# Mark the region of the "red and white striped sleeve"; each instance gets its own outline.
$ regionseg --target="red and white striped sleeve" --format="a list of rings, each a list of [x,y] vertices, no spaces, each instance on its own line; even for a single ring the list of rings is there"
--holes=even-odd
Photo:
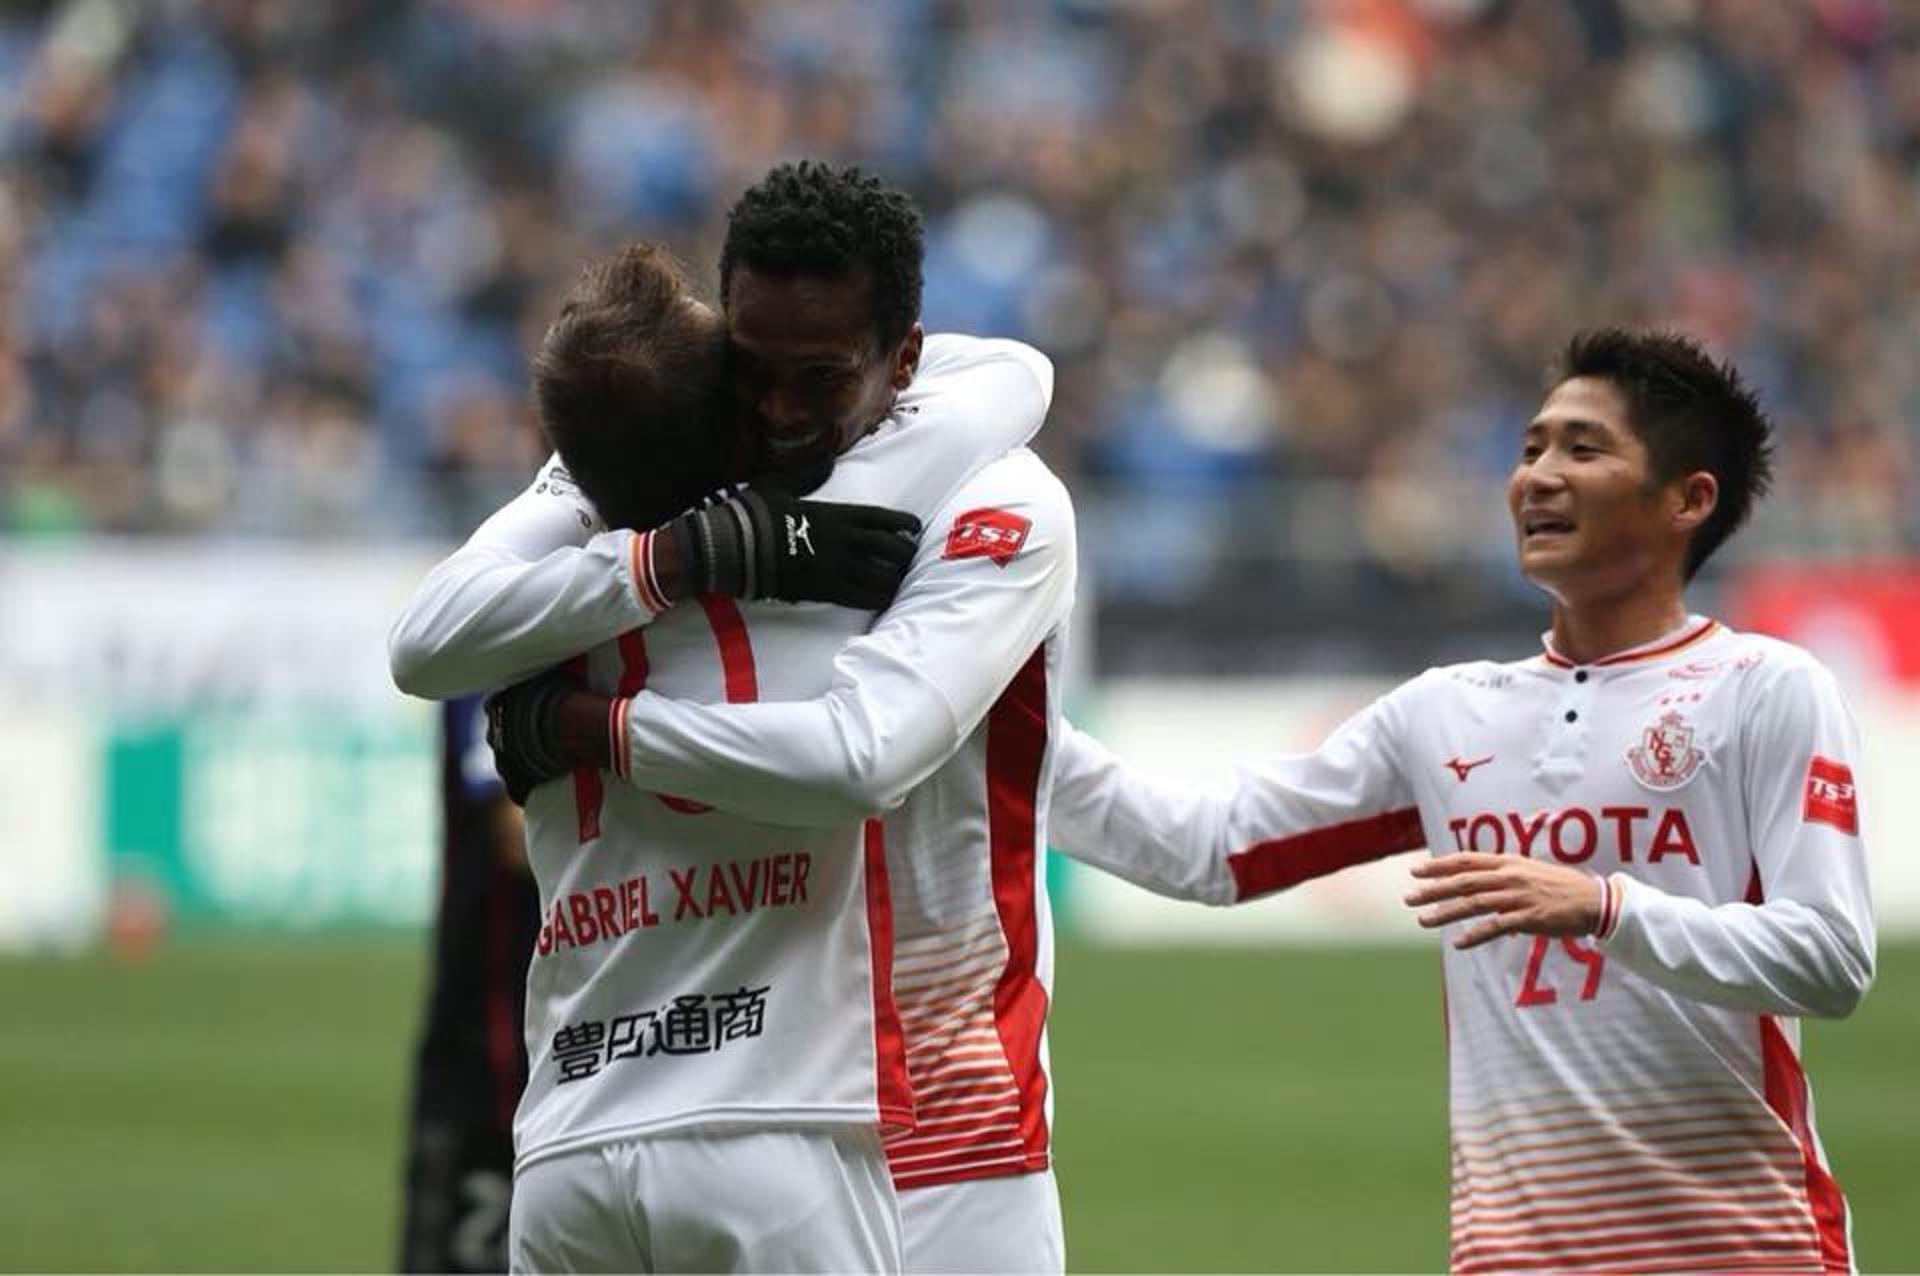
[[[430,571],[398,618],[389,636],[390,667],[396,685],[408,694],[439,699],[490,690],[523,678],[651,621],[668,607],[652,579],[651,533],[605,529],[597,513],[553,457],[526,490],[487,519],[464,545]]]
[[[1212,785],[1149,775],[1126,764],[1086,734],[1070,729],[1063,732],[1056,759],[1049,828],[1052,845],[1071,857],[1165,896],[1221,905],[1252,899],[1354,865],[1427,844],[1401,761],[1399,723],[1412,683],[1351,717],[1314,753],[1275,756],[1241,769],[1232,785]]]
[[[1835,1017],[1850,1013],[1872,982],[1875,933],[1854,776],[1860,759],[1859,734],[1833,676],[1803,651],[1771,643],[1769,658],[1752,670],[1742,702],[1738,767],[1753,867],[1746,900],[1718,904],[1668,892],[1618,873],[1610,879],[1619,892],[1617,909],[1599,934],[1609,955],[1659,987],[1706,1003],[1762,1013]]]

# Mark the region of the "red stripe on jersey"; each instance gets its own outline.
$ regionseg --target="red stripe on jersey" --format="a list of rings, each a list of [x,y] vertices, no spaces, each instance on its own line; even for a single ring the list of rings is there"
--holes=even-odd
[[[1426,842],[1417,808],[1410,807],[1258,843],[1227,857],[1240,901],[1290,887],[1349,866],[1424,846]]]
[[[1525,1107],[1516,1112],[1486,1111],[1475,1113],[1480,1119],[1472,1120],[1463,1114],[1452,1121],[1456,1143],[1489,1146],[1541,1133],[1579,1128],[1594,1123],[1591,1104],[1585,1101],[1560,1101],[1568,1096],[1555,1095],[1545,1107]],[[1647,1099],[1630,1089],[1614,1089],[1596,1092],[1603,1095],[1635,1095],[1632,1120],[1616,1118],[1608,1123],[1628,1128],[1664,1129],[1674,1121],[1712,1119],[1700,1115],[1712,1104],[1711,1111],[1745,1110],[1750,1096],[1743,1090],[1730,1100],[1725,1079],[1669,1085],[1658,1099]],[[1773,1119],[1754,1110],[1755,1119],[1771,1129]],[[1677,1115],[1656,1115],[1668,1109],[1674,1109]]]
[[[1745,1257],[1740,1260],[1739,1267],[1743,1272],[1758,1272],[1775,1271],[1791,1273],[1806,1271],[1806,1260],[1803,1255],[1789,1254],[1781,1254],[1764,1257]],[[1612,1271],[1623,1276],[1632,1273],[1646,1273],[1656,1276],[1676,1270],[1672,1265],[1662,1262],[1655,1263],[1610,1265]]]
[[[1659,1176],[1645,1168],[1633,1166],[1615,1170],[1596,1163],[1595,1168],[1551,1174],[1528,1173],[1524,1183],[1513,1182],[1514,1174],[1501,1175],[1509,1182],[1499,1182],[1492,1171],[1464,1171],[1456,1176],[1462,1189],[1473,1194],[1475,1200],[1505,1204],[1520,1198],[1574,1199],[1583,1196],[1614,1194],[1630,1190]],[[1730,1149],[1696,1149],[1688,1154],[1699,1158],[1676,1172],[1706,1180],[1721,1184],[1748,1186],[1774,1180],[1728,1177],[1736,1173],[1788,1173],[1797,1166],[1789,1160],[1776,1161],[1754,1152],[1750,1143]],[[1565,1185],[1590,1184],[1598,1181],[1603,1185],[1582,1192]],[[1677,1182],[1689,1181],[1683,1176]]]
[[[1547,1213],[1568,1208],[1589,1207],[1596,1211],[1620,1209],[1635,1201],[1644,1203],[1650,1195],[1662,1202],[1683,1203],[1701,1199],[1751,1201],[1764,1206],[1768,1199],[1795,1200],[1791,1187],[1782,1177],[1790,1171],[1770,1165],[1748,1166],[1736,1162],[1690,1166],[1685,1173],[1638,1171],[1595,1185],[1590,1177],[1580,1189],[1566,1186],[1567,1178],[1544,1184],[1542,1190],[1521,1184],[1496,1191],[1454,1181],[1454,1213],[1462,1230],[1485,1211]]]
[[[622,663],[622,668],[617,695],[622,698],[629,698],[644,688],[649,674],[649,663],[643,629],[635,628],[619,635],[617,643]]]
[[[1763,1201],[1667,1210],[1672,1203],[1662,1198],[1640,1203],[1628,1211],[1614,1206],[1615,1217],[1596,1217],[1579,1208],[1512,1211],[1510,1221],[1496,1224],[1475,1219],[1460,1224],[1461,1233],[1491,1240],[1515,1236],[1536,1237],[1549,1230],[1555,1237],[1635,1229],[1657,1230],[1665,1224],[1712,1222],[1744,1223],[1750,1227],[1796,1232],[1811,1237],[1811,1229],[1803,1212],[1782,1203],[1770,1206]]]
[[[1807,1201],[1820,1235],[1821,1257],[1827,1271],[1850,1272],[1852,1265],[1848,1242],[1846,1204],[1837,1184],[1821,1161],[1808,1116],[1808,1086],[1797,1056],[1774,1016],[1761,1016],[1760,1027],[1766,1098],[1769,1106],[1791,1130],[1801,1152]]]
[[[747,703],[757,700],[757,676],[754,656],[746,624],[735,600],[726,595],[703,594],[699,600],[708,618],[719,647],[725,681],[725,692],[728,703]]]
[[[916,1111],[942,1111],[959,1108],[964,1104],[991,1101],[1001,1104],[1018,1102],[1018,1096],[1003,1068],[997,1078],[985,1082],[968,1079],[962,1082],[949,1082],[936,1086],[927,1084],[925,1077],[915,1088]]]
[[[923,998],[962,998],[965,992],[978,988],[990,988],[999,972],[1005,956],[996,942],[991,948],[977,942],[971,945],[956,945],[933,955],[938,964],[929,964],[929,954],[921,951],[898,954],[896,968],[903,990],[909,987]]]
[[[1619,1264],[1639,1261],[1660,1264],[1659,1270],[1742,1270],[1756,1261],[1798,1259],[1803,1271],[1806,1260],[1805,1242],[1787,1238],[1730,1234],[1718,1239],[1676,1243],[1699,1232],[1684,1232],[1674,1235],[1655,1233],[1622,1237],[1616,1242],[1559,1246],[1548,1243],[1526,1246],[1471,1246],[1468,1252],[1454,1252],[1450,1266],[1457,1276],[1479,1272],[1527,1270],[1565,1271],[1574,1268],[1617,1270]]]
[[[1036,1166],[1028,1154],[1015,1150],[1006,1155],[983,1158],[981,1150],[972,1150],[954,1156],[893,1170],[895,1189],[904,1191],[1027,1173],[1046,1168],[1044,1164]]]
[[[916,1070],[916,1103],[931,1096],[947,1096],[959,1088],[986,1085],[996,1085],[1004,1096],[1017,1098],[1020,1092],[1018,1082],[1011,1072],[1004,1045],[996,1041],[991,1058],[978,1058],[953,1064],[941,1064],[943,1056],[936,1055],[933,1062]]]
[[[1699,626],[1667,643],[1647,650],[1625,652],[1590,662],[1593,667],[1611,666],[1652,659],[1671,654],[1708,636],[1719,628],[1718,622],[1708,618]],[[1577,664],[1549,648],[1543,653],[1547,662],[1561,668],[1575,668]]]
[[[911,1057],[926,1061],[930,1075],[942,1060],[961,1066],[972,1060],[987,1061],[996,1065],[1004,1065],[1004,1058],[997,1032],[989,1022],[983,1022],[980,1026],[961,1035],[928,1036],[914,1043],[909,1052]]]
[[[1046,1168],[1049,1145],[1045,1109],[1048,1081],[1039,1056],[1049,997],[1037,974],[1038,947],[1036,803],[1048,736],[1048,689],[1044,645],[1035,649],[989,712],[987,725],[986,776],[992,889],[1009,957],[994,991],[994,1019],[1021,1101],[1021,1142],[1031,1169]]]
[[[901,971],[896,959],[895,976],[896,996],[905,1018],[913,1023],[914,1051],[918,1053],[928,1046],[944,1046],[945,1035],[934,1035],[931,1029],[965,1010],[970,1031],[983,1031],[992,1038],[996,1051],[999,1045],[991,1017],[992,993],[1004,964],[1004,954],[995,954],[995,961],[989,970],[969,974],[961,979],[934,984],[916,983],[916,976]]]
[[[1007,1154],[1024,1155],[1025,1149],[1020,1136],[1017,1114],[1010,1110],[1005,1119],[978,1121],[969,1129],[936,1133],[916,1131],[912,1136],[891,1143],[887,1152],[895,1167],[906,1169],[937,1159],[961,1155],[971,1150],[989,1150]]]
[[[1616,874],[1599,878],[1602,896],[1601,915],[1594,932],[1597,938],[1605,939],[1610,938],[1618,925],[1624,890]]]
[[[1666,644],[1648,650],[1618,654],[1594,662],[1596,667],[1622,664],[1645,660],[1671,654],[1708,636],[1718,629],[1718,622],[1708,619],[1695,629]]]
[[[1019,1109],[1016,1097],[1009,1093],[997,1099],[985,1099],[963,1104],[932,1104],[923,1102],[915,1095],[916,1131],[913,1138],[898,1140],[900,1146],[917,1145],[921,1137],[941,1137],[933,1134],[935,1127],[954,1126],[973,1128],[993,1123],[988,1118],[1004,1117],[1009,1128],[1016,1128]]]
[[[609,768],[618,778],[628,779],[630,769],[624,759],[626,738],[625,715],[631,701],[626,699],[616,699],[609,702],[608,719],[608,744]]]
[[[1710,1223],[1657,1228],[1617,1229],[1609,1233],[1573,1238],[1539,1232],[1518,1241],[1470,1242],[1454,1251],[1454,1260],[1460,1264],[1504,1257],[1523,1261],[1557,1253],[1563,1260],[1577,1256],[1590,1262],[1607,1254],[1642,1257],[1628,1252],[1653,1247],[1658,1252],[1694,1245],[1721,1252],[1753,1249],[1801,1254],[1803,1263],[1813,1260],[1814,1233],[1803,1224],[1798,1229],[1759,1221]]]
[[[659,590],[652,572],[652,548],[653,532],[641,532],[633,535],[629,543],[629,557],[630,573],[643,606],[656,616],[668,609],[669,604]]]
[[[1543,1140],[1504,1148],[1462,1153],[1462,1168],[1469,1179],[1514,1178],[1524,1171],[1529,1180],[1537,1181],[1539,1171],[1547,1168],[1590,1166],[1593,1177],[1610,1177],[1623,1173],[1615,1158],[1605,1155],[1620,1146],[1620,1131],[1592,1129],[1566,1138]],[[1753,1159],[1753,1129],[1720,1125],[1682,1133],[1661,1133],[1649,1139],[1652,1148],[1666,1159],[1731,1157],[1742,1163]]]
[[[750,638],[745,621],[734,599],[726,595],[704,594],[699,599],[717,643],[723,671],[725,697],[728,703],[750,703],[758,700],[757,670]],[[711,810],[710,806],[687,798],[665,794],[657,794],[658,801],[677,813],[691,815],[703,814]]]
[[[573,780],[576,809],[578,841],[583,844],[596,839],[601,835],[600,819],[603,796],[603,788],[600,772],[593,767],[580,767],[573,772]],[[589,669],[586,654],[580,654],[566,661],[565,669],[583,686],[588,685]]]
[[[1474,1192],[1471,1184],[1456,1179],[1457,1194],[1451,1205],[1451,1217],[1461,1226],[1482,1222],[1506,1222],[1522,1217],[1539,1219],[1567,1215],[1591,1219],[1618,1212],[1643,1212],[1651,1208],[1714,1207],[1766,1212],[1786,1208],[1806,1218],[1804,1206],[1781,1175],[1769,1164],[1726,1173],[1727,1166],[1707,1175],[1639,1172],[1627,1180],[1594,1190],[1533,1193],[1521,1184],[1497,1194]]]
[[[905,1038],[892,990],[893,918],[886,862],[884,824],[877,818],[869,818],[864,825],[865,892],[872,967],[877,1099],[882,1130],[914,1128],[914,1098],[907,1068]]]

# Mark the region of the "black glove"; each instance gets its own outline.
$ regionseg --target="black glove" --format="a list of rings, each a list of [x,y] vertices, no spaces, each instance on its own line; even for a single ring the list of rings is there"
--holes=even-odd
[[[562,753],[555,729],[554,706],[576,685],[572,679],[554,669],[492,694],[486,699],[487,741],[510,800],[523,808],[533,787],[565,775],[575,769]]]
[[[866,610],[880,611],[891,602],[911,564],[922,524],[914,515],[882,507],[802,500],[780,480],[762,480],[717,492],[703,508],[688,513],[668,524],[677,541],[683,574],[691,593],[722,593],[737,597],[826,602]]]

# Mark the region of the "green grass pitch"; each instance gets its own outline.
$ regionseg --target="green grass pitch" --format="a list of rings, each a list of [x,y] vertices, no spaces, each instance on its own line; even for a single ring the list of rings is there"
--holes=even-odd
[[[404,1089],[423,969],[424,943],[384,940],[175,942],[141,965],[103,958],[0,960],[0,1270],[384,1270],[393,1262]],[[1053,1035],[1058,1157],[1073,1268],[1091,1271],[1422,1271],[1444,1264],[1446,1160],[1438,956],[1429,950],[1121,950],[1063,945]],[[1855,1207],[1859,1260],[1866,1271],[1920,1271],[1920,945],[1883,948],[1880,983],[1854,1020],[1810,1026],[1807,1049],[1827,1147]]]

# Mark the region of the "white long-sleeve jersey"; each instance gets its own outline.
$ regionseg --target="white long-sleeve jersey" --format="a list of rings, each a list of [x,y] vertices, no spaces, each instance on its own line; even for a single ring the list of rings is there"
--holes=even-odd
[[[1799,1016],[1848,1014],[1872,980],[1874,933],[1854,788],[1858,735],[1832,677],[1801,649],[1695,617],[1666,639],[1580,667],[1555,655],[1430,669],[1351,718],[1315,753],[1266,760],[1223,789],[1173,783],[1135,773],[1086,736],[1067,731],[1058,752],[1051,832],[1061,849],[1161,893],[1224,905],[1350,865],[1425,845],[1437,856],[1467,850],[1548,858],[1607,878],[1607,913],[1596,939],[1509,937],[1466,951],[1445,948],[1453,1175],[1452,1264],[1455,1270],[1848,1270],[1851,1260],[1847,1207],[1825,1163],[1799,1058]]]
[[[1023,450],[980,471],[932,522],[900,595],[869,633],[847,644],[834,660],[832,684],[823,697],[799,703],[687,704],[642,691],[627,708],[619,773],[642,789],[667,789],[749,816],[792,824],[848,820],[884,808],[869,835],[885,847],[895,945],[893,976],[918,1126],[889,1133],[887,1149],[896,1185],[903,1189],[1042,1170],[1050,1164],[1051,1106],[1044,1031],[1052,984],[1053,944],[1043,870],[1054,741],[1060,718],[1061,675],[1075,579],[1075,527],[1066,491],[1036,458]]]
[[[833,821],[777,821],[710,809],[692,796],[608,783],[599,771],[538,787],[527,804],[529,852],[546,915],[529,976],[529,1081],[514,1127],[519,1164],[614,1137],[713,1122],[858,1122],[905,1129],[914,1118],[903,1042],[888,969],[892,952],[887,862],[878,834],[866,835],[861,813],[840,811]],[[496,684],[573,656],[594,687],[627,697],[648,688],[696,702],[808,697],[826,691],[836,650],[871,624],[872,615],[824,605],[740,604],[719,597],[657,613],[637,572],[634,533],[605,530],[559,468],[549,464],[535,483],[430,575],[394,629],[390,655],[402,688],[442,695]],[[1037,352],[1013,343],[929,337],[918,374],[884,425],[845,453],[815,499],[886,504],[918,513],[931,530],[969,488],[967,479],[1037,430],[1051,392],[1051,369]]]

